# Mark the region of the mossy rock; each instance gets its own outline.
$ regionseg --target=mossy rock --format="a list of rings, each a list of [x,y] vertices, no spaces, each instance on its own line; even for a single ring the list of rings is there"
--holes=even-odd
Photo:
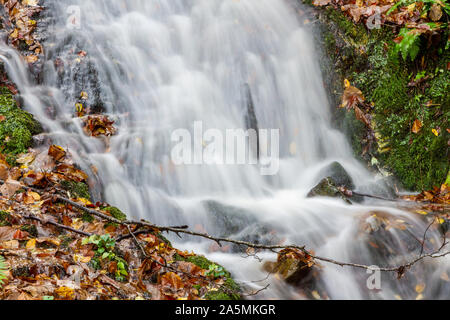
[[[340,186],[344,186],[346,188],[352,191],[355,187],[353,180],[351,177],[342,165],[338,162],[333,162],[328,166],[323,169],[320,174],[323,176],[330,177],[336,185]]]
[[[127,219],[126,213],[125,215],[120,209],[119,209],[115,207],[104,207],[106,208],[102,208],[102,210],[107,212],[113,217],[118,220],[123,221]]]
[[[83,182],[67,181],[61,181],[61,185],[64,189],[70,193],[72,197],[83,198],[89,200],[91,199],[89,188],[87,184]]]
[[[5,86],[0,89],[0,115],[3,119],[0,123],[0,151],[6,155],[8,161],[11,165],[15,164],[15,160],[18,154],[27,152],[28,148],[32,146],[32,139],[33,135],[38,134],[42,132],[42,127],[34,118],[31,114],[19,108],[11,92]]]
[[[351,202],[339,188],[339,185],[330,177],[328,177],[323,179],[309,192],[307,196],[308,198],[317,197],[326,197],[339,198],[343,199],[347,203],[351,204]]]
[[[240,300],[241,298],[239,293],[241,289],[232,278],[230,273],[224,268],[216,263],[209,260],[205,257],[200,255],[196,255],[185,258],[177,254],[173,257],[175,261],[184,261],[192,263],[203,269],[208,270],[211,265],[215,265],[219,267],[223,268],[225,274],[224,276],[226,279],[224,285],[219,290],[215,291],[210,291],[205,295],[205,299],[210,300]]]

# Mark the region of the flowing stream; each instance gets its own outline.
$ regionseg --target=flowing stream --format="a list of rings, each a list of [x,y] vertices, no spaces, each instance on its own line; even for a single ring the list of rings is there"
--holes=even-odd
[[[12,78],[19,87],[27,109],[43,123],[53,141],[73,152],[77,163],[93,177],[94,185],[102,194],[95,194],[133,217],[146,219],[160,225],[188,224],[192,229],[243,240],[304,244],[318,255],[343,261],[383,266],[401,264],[419,254],[420,246],[416,240],[421,238],[427,225],[419,216],[397,209],[393,203],[367,200],[362,204],[349,205],[338,199],[305,197],[322,178],[321,171],[335,161],[343,165],[354,180],[357,190],[378,194],[386,193],[386,186],[355,159],[344,135],[332,127],[331,111],[323,85],[318,58],[310,28],[303,25],[292,6],[282,0],[47,0],[47,32],[45,61],[39,81],[32,80],[27,69],[12,50],[2,47],[0,52]],[[176,129],[185,128],[192,132],[194,123],[200,120],[204,129],[215,128],[220,130],[246,128],[246,83],[250,89],[259,129],[280,129],[279,172],[271,176],[262,176],[258,165],[174,165],[171,160],[172,134]],[[367,271],[321,263],[322,269],[308,289],[333,299],[375,299],[416,298],[414,287],[419,282],[426,283],[424,298],[447,298],[450,293],[450,287],[440,280],[442,273],[450,267],[449,257],[438,260],[434,259],[415,265],[403,279],[397,281],[395,273],[381,274],[381,290],[369,290],[366,285]],[[176,247],[201,253],[223,265],[250,291],[271,285],[253,298],[301,299],[311,297],[306,291],[289,286],[272,276],[268,277],[257,258],[236,252],[236,247],[217,248],[215,244],[198,238],[170,238]],[[81,91],[88,93],[88,100],[80,102],[94,110],[101,110],[116,120],[118,134],[109,140],[90,138],[83,133],[81,121],[73,116]],[[376,242],[363,230],[365,225],[377,225],[370,217],[375,211],[407,226],[408,232],[395,227],[379,233]],[[427,250],[438,246],[442,235],[431,230],[427,235],[432,242]],[[275,254],[260,252],[258,258],[275,261]],[[203,151],[193,148],[193,154]]]

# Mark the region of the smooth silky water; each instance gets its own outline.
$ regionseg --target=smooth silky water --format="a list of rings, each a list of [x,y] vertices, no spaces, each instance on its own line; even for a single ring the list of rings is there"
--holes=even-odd
[[[310,30],[298,21],[294,8],[282,0],[57,0],[47,2],[48,35],[42,75],[38,84],[30,79],[29,72],[13,50],[2,46],[0,56],[20,90],[27,109],[43,123],[54,142],[70,150],[76,161],[97,182],[102,198],[136,218],[144,218],[160,225],[188,224],[192,229],[234,238],[304,244],[318,255],[342,261],[384,266],[401,264],[418,254],[420,249],[413,236],[405,243],[404,235],[395,229],[389,230],[389,245],[395,252],[388,259],[372,249],[359,225],[374,211],[390,213],[407,222],[416,238],[421,238],[427,224],[413,215],[395,208],[393,203],[368,201],[363,204],[348,205],[341,200],[325,198],[306,198],[308,191],[324,177],[318,173],[332,162],[339,161],[353,178],[357,190],[374,193],[383,192],[385,187],[355,159],[344,135],[332,127],[331,111],[323,85],[318,58]],[[171,134],[178,128],[192,129],[194,121],[201,121],[205,130],[209,128],[226,129],[245,128],[246,106],[242,88],[246,83],[250,87],[259,128],[280,130],[280,165],[278,175],[264,177],[256,165],[174,165],[171,160]],[[333,299],[393,298],[397,294],[404,298],[415,298],[414,287],[419,280],[427,283],[426,298],[448,298],[449,286],[440,286],[439,275],[450,266],[449,257],[418,264],[399,282],[393,274],[382,274],[381,291],[369,291],[365,285],[369,275],[365,271],[324,263],[316,288]],[[259,260],[244,254],[213,249],[215,244],[199,238],[170,237],[176,247],[202,253],[226,267],[238,282],[248,282],[247,291],[257,290],[269,284],[268,288],[252,298],[302,299],[302,292],[266,275]],[[82,90],[89,94],[88,104],[98,107],[117,121],[118,133],[108,141],[87,137],[83,132],[80,120],[74,117],[76,100]],[[275,261],[276,254],[261,252],[258,257]],[[438,246],[441,235],[430,231],[428,235]],[[77,53],[84,50],[86,58]],[[69,11],[76,14],[68,19]]]

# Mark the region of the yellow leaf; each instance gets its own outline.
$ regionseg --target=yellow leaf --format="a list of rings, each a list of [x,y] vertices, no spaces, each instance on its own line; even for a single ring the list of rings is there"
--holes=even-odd
[[[413,124],[411,131],[416,134],[419,133],[423,125],[421,121],[418,119],[416,119]]]
[[[321,300],[321,298],[320,294],[316,291],[315,290],[311,292],[312,296],[317,300]]]
[[[10,34],[10,36],[11,38],[16,39],[18,36],[18,32],[19,32],[17,28]]]
[[[84,91],[82,91],[80,95],[80,98],[84,100],[87,100],[88,98],[88,93]]]
[[[423,292],[426,286],[424,283],[419,283],[421,284],[417,284],[415,288],[415,291],[420,294]]]
[[[75,255],[74,253],[73,258],[75,262],[87,263],[91,261],[91,257],[87,257],[82,255],[76,254]]]
[[[38,5],[38,1],[40,0],[23,0],[22,3],[24,5],[32,6],[36,6]]]
[[[350,87],[350,83],[349,80],[345,79],[344,82],[344,86],[345,88],[349,88]]]
[[[77,198],[78,203],[79,202],[81,202],[85,205],[89,205],[92,204],[90,201],[84,198]]]
[[[423,210],[417,210],[414,212],[424,215],[428,215],[428,212],[427,212]]]
[[[27,242],[26,247],[28,249],[34,249],[36,246],[36,239],[31,239]]]
[[[30,191],[30,192],[27,193],[32,196],[35,201],[40,201],[41,198],[39,194],[35,192]]]
[[[435,136],[439,136],[439,133],[436,129],[432,129],[432,131]]]
[[[76,106],[76,111],[79,112],[79,113],[83,111],[83,109],[84,109],[82,104],[80,103],[78,103],[74,106]]]
[[[25,57],[26,61],[29,63],[33,63],[37,61],[38,59],[39,58],[35,55],[29,55]]]
[[[65,286],[64,286],[55,290],[56,293],[61,297],[67,299],[73,299],[75,296],[74,290]]]
[[[72,227],[78,230],[83,226],[83,222],[80,218],[76,218],[72,220]]]
[[[408,6],[407,5],[407,9],[409,13],[413,13],[415,9],[416,4],[414,3],[412,4]]]

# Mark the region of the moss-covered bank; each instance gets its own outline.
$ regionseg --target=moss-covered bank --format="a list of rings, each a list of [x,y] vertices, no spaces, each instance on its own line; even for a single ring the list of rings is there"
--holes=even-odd
[[[450,113],[450,94],[449,96],[450,74],[447,64],[450,60],[450,51],[445,49],[448,30],[431,46],[427,48],[427,43],[421,43],[421,50],[415,61],[404,61],[400,55],[395,53],[394,30],[390,27],[369,30],[362,24],[356,25],[335,8],[327,7],[319,10],[322,45],[327,55],[324,59],[335,66],[334,71],[324,70],[325,76],[330,85],[329,92],[335,106],[339,105],[341,95],[343,91],[343,80],[347,79],[364,93],[367,102],[373,105],[372,113],[376,131],[379,135],[378,145],[374,145],[364,158],[369,161],[375,158],[392,170],[405,189],[420,190],[427,189],[445,182],[449,168],[448,142],[450,135],[447,131]],[[362,151],[361,141],[365,140],[364,125],[356,120],[354,114],[338,109],[336,115],[338,125],[348,133],[357,156],[361,156]],[[412,124],[417,118],[424,124],[418,134],[412,132]]]
[[[211,291],[206,294],[205,298],[208,300],[241,300],[240,292],[240,288],[232,278],[230,273],[221,266],[209,260],[203,256],[197,255],[191,256],[186,258],[176,255],[175,258],[176,261],[186,261],[194,264],[203,269],[208,270],[212,266],[216,266],[222,269],[222,271],[226,280],[223,286],[219,290],[215,291]]]
[[[31,114],[19,108],[13,95],[7,87],[0,87],[0,152],[6,156],[8,163],[14,164],[18,154],[27,152],[27,149],[32,146],[33,138],[32,140],[33,135],[41,133],[42,129],[41,125],[35,120]]]

